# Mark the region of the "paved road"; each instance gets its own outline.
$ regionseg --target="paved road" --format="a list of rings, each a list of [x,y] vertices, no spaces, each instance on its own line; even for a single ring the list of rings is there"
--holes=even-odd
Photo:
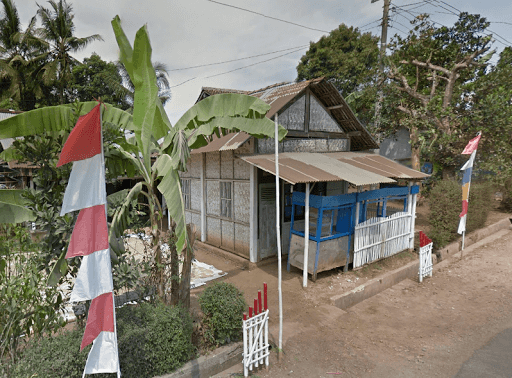
[[[455,378],[510,378],[512,375],[512,328],[508,328],[498,334],[488,343],[483,347],[477,350],[470,359],[465,362],[462,366]]]

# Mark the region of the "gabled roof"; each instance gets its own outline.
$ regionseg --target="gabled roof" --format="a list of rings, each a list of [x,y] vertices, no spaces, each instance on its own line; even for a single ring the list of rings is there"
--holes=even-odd
[[[351,139],[351,145],[353,150],[366,150],[380,148],[363,125],[359,122],[350,108],[336,88],[324,78],[319,78],[311,80],[299,82],[285,83],[279,83],[256,90],[252,91],[248,91],[206,87],[203,88],[197,102],[211,95],[226,93],[235,93],[244,94],[257,97],[268,103],[271,107],[267,114],[267,118],[271,118],[290,102],[303,93],[308,88],[323,104],[328,109],[332,116],[339,124],[345,133],[349,134]]]

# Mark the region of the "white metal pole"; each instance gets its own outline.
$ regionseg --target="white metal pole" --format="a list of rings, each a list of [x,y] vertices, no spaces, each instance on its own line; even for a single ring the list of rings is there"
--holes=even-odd
[[[205,175],[206,169],[205,165],[206,153],[201,153],[200,175],[201,191],[201,205],[200,209],[201,213],[200,215],[201,231],[201,242],[206,242],[206,182],[205,178],[206,174]]]
[[[119,378],[121,377],[119,357],[118,347],[117,328],[116,320],[115,297],[114,292],[112,292],[113,309],[114,329],[114,336],[116,341],[115,344],[115,349],[117,361],[117,377]],[[104,153],[103,142],[103,134],[101,104],[100,102],[100,119],[101,141],[101,154],[103,174],[104,174],[106,179],[106,166]],[[113,283],[111,261],[111,257],[109,256],[108,262],[109,266],[109,270],[111,273],[111,279]],[[108,226],[108,215],[107,208],[108,204],[105,202],[105,212],[107,224]],[[110,245],[109,247],[109,254],[110,252]],[[85,368],[84,370],[84,377],[85,375]],[[106,193],[106,188],[104,188],[104,189]],[[108,235],[108,229],[107,232]]]
[[[304,240],[304,244],[303,279],[303,287],[307,287],[308,273],[308,260],[309,238],[309,209],[310,183],[306,183],[305,200],[305,217]]]
[[[282,267],[281,244],[280,221],[280,208],[279,203],[280,195],[279,174],[278,151],[278,115],[276,112],[275,117],[275,166],[276,176],[275,174],[276,182],[276,225],[278,257],[278,285],[279,307],[279,356],[281,355],[282,349],[283,318],[282,295]]]

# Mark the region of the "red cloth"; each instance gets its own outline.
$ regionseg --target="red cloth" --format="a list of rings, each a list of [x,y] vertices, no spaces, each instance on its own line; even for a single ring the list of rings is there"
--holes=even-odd
[[[459,217],[463,218],[462,217],[467,214],[468,210],[468,202],[467,200],[463,200],[462,203],[462,211],[459,216]]]
[[[421,230],[420,232],[420,247],[423,247],[433,242],[432,241],[432,240],[427,237]]]
[[[101,104],[99,104],[87,114],[79,118],[77,123],[71,132],[61,152],[57,167],[70,162],[87,159],[101,153],[101,131],[100,108]]]
[[[463,154],[470,154],[477,149],[479,141],[481,137],[481,135],[478,135],[478,136],[470,140],[469,142],[462,153]]]
[[[108,239],[108,233],[105,210],[105,205],[102,204],[80,210],[71,238],[66,256],[66,258],[69,258],[77,256],[85,256],[97,251],[103,250],[109,248]]]
[[[100,295],[91,301],[91,305],[89,309],[86,327],[80,348],[80,350],[94,341],[102,331],[110,332],[114,332],[113,298],[111,292]]]

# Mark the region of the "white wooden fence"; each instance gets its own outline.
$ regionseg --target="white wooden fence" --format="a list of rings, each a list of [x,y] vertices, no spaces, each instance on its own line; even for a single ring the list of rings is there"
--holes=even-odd
[[[372,218],[355,226],[354,239],[354,252],[353,267],[357,268],[376,260],[391,256],[406,249],[410,248],[410,240],[412,224],[412,214],[407,212],[399,212],[387,217]]]
[[[264,283],[264,300],[262,304],[261,291],[258,291],[258,300],[254,299],[254,315],[251,307],[249,307],[249,318],[244,312],[243,327],[243,355],[244,377],[248,377],[249,371],[264,365],[268,368],[270,351],[268,337],[268,327],[269,311],[267,307],[267,285]]]
[[[423,278],[427,276],[432,277],[433,266],[432,259],[433,242],[420,230],[420,251],[419,256],[420,260],[419,265],[419,282],[422,282]]]

